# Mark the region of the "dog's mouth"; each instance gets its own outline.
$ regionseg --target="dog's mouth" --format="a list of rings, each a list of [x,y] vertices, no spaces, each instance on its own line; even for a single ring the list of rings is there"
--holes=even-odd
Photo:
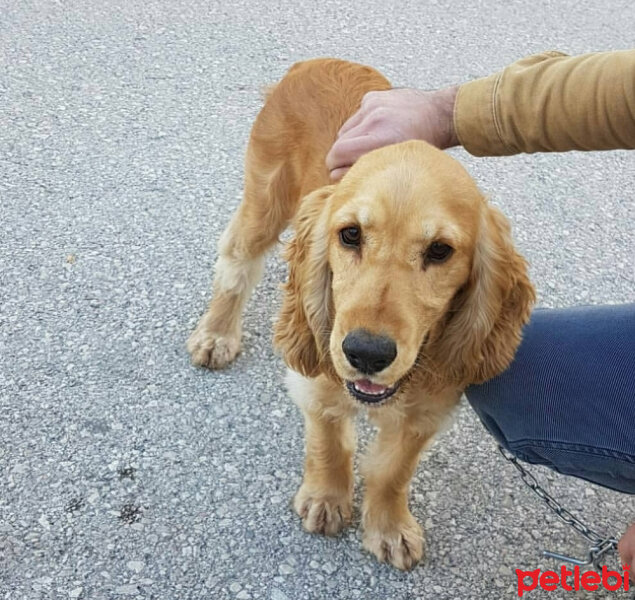
[[[360,379],[353,381],[347,381],[346,386],[350,394],[356,399],[365,404],[377,406],[382,403],[394,394],[399,389],[400,381],[390,386],[385,386],[373,383],[367,379]]]

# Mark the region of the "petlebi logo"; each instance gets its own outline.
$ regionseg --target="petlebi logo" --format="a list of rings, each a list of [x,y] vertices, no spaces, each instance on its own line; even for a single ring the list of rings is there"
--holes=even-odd
[[[604,590],[609,591],[627,591],[631,590],[630,581],[630,571],[628,565],[624,565],[621,572],[610,570],[604,565],[601,572],[590,570],[582,572],[578,565],[571,570],[562,565],[559,573],[555,571],[543,571],[539,569],[528,571],[516,569],[518,588],[518,596],[522,597],[525,592],[529,592],[539,587],[546,591],[553,591],[560,589],[567,591],[577,591],[581,590],[590,591]]]

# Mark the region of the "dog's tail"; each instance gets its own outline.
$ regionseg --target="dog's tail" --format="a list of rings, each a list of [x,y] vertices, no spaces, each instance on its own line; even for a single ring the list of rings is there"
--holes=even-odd
[[[272,84],[268,84],[261,86],[260,91],[261,96],[263,103],[267,102],[273,93],[278,84],[277,82]]]

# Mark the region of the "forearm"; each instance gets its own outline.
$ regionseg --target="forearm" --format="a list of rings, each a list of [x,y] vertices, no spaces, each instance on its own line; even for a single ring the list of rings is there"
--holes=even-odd
[[[457,141],[471,153],[478,156],[508,155],[517,153],[548,152],[575,150],[603,150],[635,148],[635,50],[569,57],[561,53],[551,52],[526,57],[494,75],[465,84],[459,88],[454,109],[454,124]]]

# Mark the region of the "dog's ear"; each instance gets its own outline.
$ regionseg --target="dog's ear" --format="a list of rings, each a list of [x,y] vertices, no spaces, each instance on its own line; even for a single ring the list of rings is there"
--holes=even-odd
[[[466,286],[456,295],[450,310],[450,316],[442,331],[437,332],[438,343],[434,358],[437,367],[446,372],[451,381],[456,381],[464,385],[486,381],[505,370],[509,365],[520,342],[522,327],[528,321],[535,298],[535,291],[528,277],[526,260],[515,250],[511,237],[509,224],[500,211],[491,206],[486,206],[482,219],[470,276]]]
[[[295,234],[284,253],[289,265],[289,277],[283,287],[284,293],[283,304],[274,331],[274,345],[282,354],[285,361],[290,368],[308,377],[314,377],[327,370],[330,363],[328,352],[332,306],[331,295],[331,274],[328,262],[328,237],[325,204],[336,186],[330,185],[316,190],[302,199],[294,223]]]

